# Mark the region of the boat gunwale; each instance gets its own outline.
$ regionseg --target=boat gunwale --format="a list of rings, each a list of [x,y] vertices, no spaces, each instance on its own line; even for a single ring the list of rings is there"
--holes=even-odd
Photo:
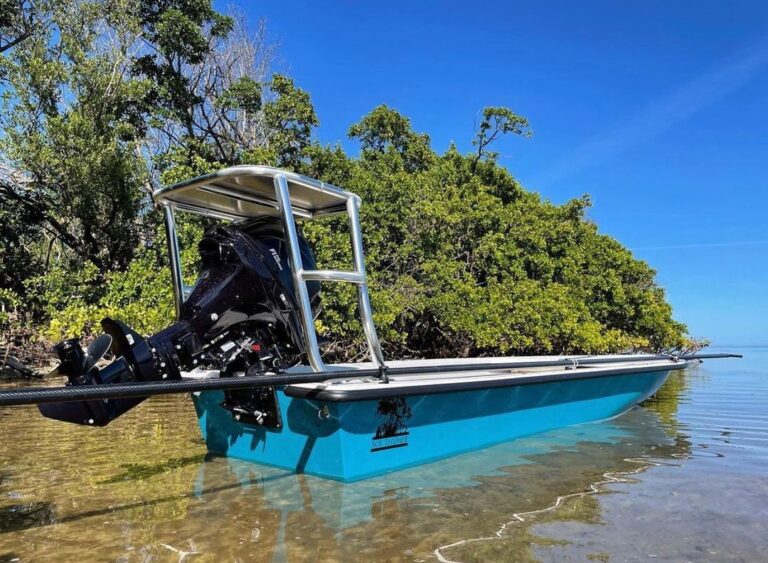
[[[286,396],[297,399],[307,399],[331,402],[350,402],[418,395],[428,395],[466,391],[474,391],[534,384],[584,380],[610,376],[652,373],[685,369],[689,363],[683,360],[664,364],[654,362],[650,365],[633,365],[618,367],[579,366],[575,369],[562,369],[545,373],[528,374],[480,372],[481,377],[471,375],[477,371],[460,372],[451,376],[451,381],[432,381],[424,384],[408,385],[406,381],[400,381],[403,385],[398,385],[398,378],[391,378],[389,384],[381,384],[379,380],[369,382],[344,380],[331,380],[317,384],[293,384],[285,386],[283,390]],[[351,385],[367,385],[353,389]],[[433,374],[432,379],[438,379]]]

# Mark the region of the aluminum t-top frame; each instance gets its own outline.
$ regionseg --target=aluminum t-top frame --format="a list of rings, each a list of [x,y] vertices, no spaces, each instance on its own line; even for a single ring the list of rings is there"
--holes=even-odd
[[[267,215],[281,217],[296,294],[298,301],[308,359],[313,370],[317,372],[327,371],[320,354],[306,282],[311,280],[347,282],[357,284],[359,311],[371,358],[386,378],[385,363],[373,320],[369,298],[359,217],[360,198],[355,194],[329,184],[284,170],[263,166],[235,166],[210,174],[158,189],[153,194],[154,201],[163,208],[169,248],[171,271],[177,315],[190,289],[183,284],[178,238],[175,223],[175,209],[225,220],[236,221]],[[307,219],[346,212],[348,216],[354,267],[354,271],[318,270],[305,270],[301,258],[295,219]]]

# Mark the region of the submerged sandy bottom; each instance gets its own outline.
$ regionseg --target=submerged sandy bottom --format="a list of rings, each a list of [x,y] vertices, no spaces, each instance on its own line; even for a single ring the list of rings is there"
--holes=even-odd
[[[672,377],[657,399],[615,420],[559,430],[387,476],[348,485],[223,458],[207,459],[188,397],[156,397],[103,430],[74,427],[40,418],[34,408],[0,409],[0,560],[112,561],[438,560],[467,561],[513,560],[630,561],[657,559],[735,561],[763,560],[768,522],[768,374],[763,366],[768,350],[751,349],[744,360],[712,362]]]

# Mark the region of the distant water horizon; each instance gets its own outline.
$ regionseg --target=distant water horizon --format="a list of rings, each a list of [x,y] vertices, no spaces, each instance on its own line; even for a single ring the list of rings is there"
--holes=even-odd
[[[718,349],[732,348],[745,349],[754,348],[759,349],[768,348],[768,344],[712,344],[705,349]]]

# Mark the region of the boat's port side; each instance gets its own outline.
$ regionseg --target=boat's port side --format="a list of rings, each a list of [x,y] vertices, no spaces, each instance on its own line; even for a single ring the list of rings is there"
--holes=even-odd
[[[490,377],[497,382],[488,386],[488,375],[468,374],[464,377],[430,377],[433,392],[423,392],[423,382],[393,381],[389,384],[355,382],[332,386],[343,388],[325,399],[316,387],[314,393],[297,392],[296,386],[278,389],[277,396],[283,422],[282,428],[272,429],[236,421],[221,405],[225,395],[220,391],[207,391],[193,396],[201,428],[210,452],[345,481],[352,481],[447,457],[512,439],[564,426],[605,419],[619,415],[655,392],[663,383],[671,370],[683,368],[686,362],[657,362],[651,365],[587,370],[559,370],[548,373],[505,375],[506,385],[498,384],[498,374]],[[474,380],[476,385],[463,388],[444,386],[444,382],[454,383],[456,379]],[[388,394],[370,396],[370,388],[388,389]],[[345,387],[352,392],[339,399]]]

